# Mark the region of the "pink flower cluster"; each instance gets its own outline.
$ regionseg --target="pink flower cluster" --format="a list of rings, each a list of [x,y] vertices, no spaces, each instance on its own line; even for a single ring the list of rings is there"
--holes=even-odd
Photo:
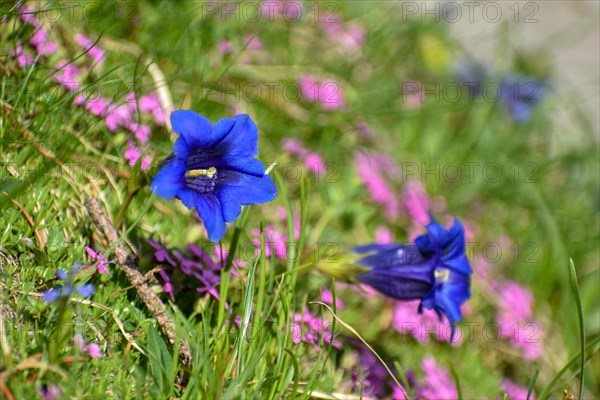
[[[415,301],[395,302],[394,311],[392,321],[392,326],[399,332],[405,334],[409,334],[413,336],[415,340],[421,343],[428,343],[431,332],[436,340],[450,343],[451,331],[450,324],[441,322],[437,314],[433,311],[424,309],[422,314],[417,313],[420,301]],[[460,337],[458,334],[453,346],[460,342]]]
[[[261,4],[261,16],[268,21],[272,21],[275,19],[280,17],[288,21],[297,21],[302,16],[304,8],[301,0],[263,0]]]
[[[282,146],[284,150],[291,155],[303,160],[307,169],[312,172],[318,177],[324,177],[326,172],[326,167],[322,157],[317,153],[305,148],[299,140],[295,139],[284,139]]]
[[[321,343],[326,346],[330,344],[334,347],[339,349],[342,347],[341,343],[334,337],[331,331],[328,327],[328,322],[312,315],[306,306],[304,308],[302,313],[296,313],[294,317],[295,324],[291,333],[293,342],[296,343],[304,342],[312,345],[313,349],[317,352],[319,351],[319,346]]]
[[[327,37],[338,44],[344,49],[350,51],[361,49],[365,41],[365,30],[357,24],[352,24],[345,26],[338,20],[326,20],[320,21],[320,25]]]
[[[458,392],[453,380],[449,372],[438,365],[433,357],[430,356],[423,359],[421,365],[425,378],[424,382],[420,384],[417,390],[417,398],[425,400],[453,400],[458,398]]]
[[[311,102],[319,103],[324,110],[328,111],[341,109],[345,107],[345,102],[341,86],[336,81],[329,79],[320,80],[310,75],[304,75],[299,78],[300,91],[304,99]]]
[[[227,259],[228,253],[220,251],[218,247],[214,248],[216,254],[210,254],[194,244],[188,244],[186,254],[177,250],[170,252],[160,244],[148,238],[147,241],[155,250],[154,257],[159,263],[170,265],[174,271],[182,272],[185,276],[190,278],[185,278],[188,283],[196,286],[196,291],[202,294],[207,293],[219,300],[219,293],[217,288],[220,283],[220,271]],[[175,294],[174,289],[170,275],[162,268],[159,273],[164,282],[163,291],[168,293],[173,301],[175,300]],[[244,265],[240,260],[234,260],[234,265]],[[232,268],[232,274],[236,276],[240,275]]]
[[[520,386],[508,379],[505,379],[502,384],[502,389],[507,395],[509,400],[527,400],[528,388]],[[535,396],[533,392],[528,400],[535,400]]]
[[[394,191],[389,185],[385,178],[386,176],[393,177],[398,173],[397,168],[393,161],[386,156],[379,154],[372,154],[362,151],[358,151],[354,153],[358,176],[362,181],[366,187],[373,201],[383,207],[387,218],[394,220],[399,217],[401,206],[400,202]]]
[[[280,232],[287,232],[287,228],[282,227],[278,229],[273,225],[269,225],[264,228],[265,244],[265,255],[270,258],[272,254],[278,259],[285,260],[288,258],[288,250],[290,245],[290,241],[288,235]],[[252,237],[251,241],[256,248],[256,255],[260,254],[260,229],[254,229],[251,231]],[[287,221],[287,213],[285,208],[280,205],[277,209],[277,215],[282,225]],[[294,216],[294,240],[298,240],[300,236],[300,220],[298,216]]]
[[[101,64],[104,62],[105,54],[104,50],[94,45],[94,42],[87,37],[78,33],[75,37],[75,42],[82,47],[87,51],[87,55],[93,59],[96,64]]]
[[[100,346],[99,344],[93,343],[87,344],[81,334],[76,334],[73,338],[73,343],[78,346],[81,353],[84,353],[93,358],[99,358],[103,357]]]
[[[86,247],[85,249],[88,254],[93,261],[98,261],[97,269],[100,274],[102,274],[106,273],[110,276],[110,273],[108,269],[108,261],[103,255],[101,252],[97,252],[93,249],[90,247]]]
[[[499,311],[496,319],[503,337],[510,340],[513,346],[522,351],[524,358],[528,360],[535,360],[540,359],[543,355],[543,333],[538,322],[533,319],[533,314],[532,307],[533,297],[530,290],[513,281],[497,282],[495,285],[498,289],[498,307]]]

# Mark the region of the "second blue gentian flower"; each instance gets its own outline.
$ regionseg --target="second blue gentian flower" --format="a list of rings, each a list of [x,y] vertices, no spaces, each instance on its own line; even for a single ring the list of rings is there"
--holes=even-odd
[[[170,117],[173,129],[179,136],[174,146],[172,155],[167,158],[164,165],[155,176],[151,184],[151,190],[165,199],[179,198],[188,209],[196,209],[206,228],[209,239],[213,242],[218,242],[226,234],[226,222],[232,222],[241,214],[241,206],[269,202],[277,196],[277,188],[270,176],[266,174],[264,164],[256,158],[258,151],[258,131],[255,124],[247,114],[221,119],[213,125],[208,119],[192,111],[182,110],[173,112]]]
[[[472,269],[466,256],[464,230],[460,222],[456,219],[450,230],[446,230],[443,226],[436,222],[432,215],[432,220],[426,227],[427,233],[418,237],[413,244],[375,244],[354,248],[357,253],[368,253],[365,257],[356,262],[369,270],[357,276],[358,280],[371,286],[384,294],[399,300],[420,300],[419,313],[423,307],[435,310],[441,318],[443,313],[450,323],[452,331],[451,340],[453,340],[455,331],[455,323],[461,320],[460,306],[470,297],[470,277]]]

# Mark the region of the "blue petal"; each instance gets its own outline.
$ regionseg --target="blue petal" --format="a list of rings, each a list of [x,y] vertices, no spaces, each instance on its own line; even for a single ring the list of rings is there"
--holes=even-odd
[[[179,139],[174,147],[174,152],[178,158],[186,159],[189,151],[208,146],[212,138],[212,127],[211,123],[207,118],[189,110],[173,111],[170,116],[170,120],[174,131],[180,135],[183,143]]]
[[[360,282],[370,285],[378,291],[398,300],[410,300],[423,298],[431,289],[431,283],[421,280],[400,278],[391,270],[372,270],[365,273],[358,275],[357,278]]]
[[[82,266],[82,264],[80,261],[76,261],[78,262],[75,262],[71,269],[71,275],[75,275],[78,273]]]
[[[69,280],[68,279],[68,273],[65,271],[57,268],[56,273],[57,278],[63,281]]]
[[[247,114],[242,114],[235,117],[235,123],[232,127],[229,119],[222,123],[222,120],[215,124],[215,138],[220,134],[224,134],[222,138],[219,142],[215,144],[225,154],[232,159],[241,158],[249,158],[258,155],[258,130],[255,124]]]
[[[423,257],[422,255],[414,245],[396,245],[392,249],[379,251],[374,254],[369,255],[357,261],[357,264],[376,269],[384,269],[426,264],[432,265],[429,260]],[[430,274],[433,269],[430,269]]]
[[[359,253],[364,253],[374,251],[389,251],[396,250],[403,247],[408,245],[394,243],[390,244],[372,244],[360,246],[352,247],[352,251]]]
[[[177,158],[174,158],[166,164],[154,177],[150,186],[150,189],[163,198],[170,199],[174,198],[181,190],[185,189],[185,181],[186,165],[184,161]]]
[[[90,284],[82,284],[84,285],[80,285],[77,289],[77,292],[83,297],[88,297],[92,295],[94,291],[95,288],[94,285]]]
[[[196,208],[198,199],[201,195],[191,190],[185,189],[183,189],[177,193],[177,196],[188,209],[192,210]]]
[[[277,187],[269,175],[263,175],[259,177],[233,172],[224,171],[220,176],[223,180],[219,187],[215,190],[220,199],[227,201],[234,201],[242,205],[249,205],[259,203],[263,203],[271,201],[277,196]]]
[[[62,292],[62,285],[61,287],[60,285],[43,292],[43,299],[48,303],[54,303],[61,296]]]
[[[197,196],[197,202],[196,209],[206,228],[209,239],[214,243],[215,243],[222,239],[226,231],[226,226],[223,217],[223,213],[219,201],[215,195],[205,195],[203,196]]]

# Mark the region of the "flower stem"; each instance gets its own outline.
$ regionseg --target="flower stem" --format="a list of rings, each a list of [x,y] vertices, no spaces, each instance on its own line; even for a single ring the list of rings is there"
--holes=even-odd
[[[67,334],[67,330],[64,325],[65,317],[67,313],[67,298],[60,298],[58,301],[57,314],[55,327],[49,341],[49,357],[51,363],[57,363],[59,359],[59,352],[65,342],[65,338]]]
[[[114,224],[115,228],[119,229],[121,226],[127,211],[137,191],[133,192],[128,192],[124,201],[116,217],[115,218]]]

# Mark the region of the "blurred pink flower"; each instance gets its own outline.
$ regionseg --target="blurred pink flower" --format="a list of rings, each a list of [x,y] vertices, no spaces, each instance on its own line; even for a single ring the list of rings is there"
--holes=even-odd
[[[425,92],[423,90],[423,83],[414,81],[404,82],[402,89],[402,98],[407,108],[416,110],[420,108],[426,100],[425,96]]]
[[[155,93],[148,93],[140,98],[139,107],[142,112],[151,113],[156,124],[160,126],[164,126],[166,121],[166,115],[163,109],[162,109],[158,95]]]
[[[37,28],[41,25],[40,24],[35,15],[35,10],[30,8],[25,7],[21,7],[19,10],[21,20]]]
[[[419,299],[414,301],[395,302],[392,320],[392,326],[400,333],[412,335],[416,341],[424,344],[429,342],[430,334],[438,341],[450,342],[451,334],[451,325],[446,321],[441,321],[436,313],[431,310],[424,309],[420,315],[417,311],[420,303]],[[461,342],[462,338],[459,332],[452,344],[455,345]]]
[[[106,124],[109,130],[113,132],[120,126],[126,127],[130,122],[133,116],[133,110],[129,103],[124,104],[119,104],[121,105],[112,104],[108,107],[105,119]]]
[[[357,168],[357,173],[367,189],[373,201],[382,206],[387,217],[394,220],[400,215],[400,203],[396,195],[384,178],[377,158],[367,153],[356,151],[354,155]]]
[[[93,59],[96,64],[102,64],[104,60],[105,56],[105,52],[100,48],[96,45],[95,47],[93,41],[87,37],[81,34],[77,34],[75,37],[75,42],[85,49],[87,50],[87,54]]]
[[[340,349],[342,346],[328,327],[328,322],[312,315],[307,307],[304,308],[302,313],[296,313],[294,317],[294,323],[291,324],[290,328],[293,342],[296,343],[304,342],[312,345],[314,350],[318,352],[322,340],[322,346],[327,346],[330,342],[333,347]]]
[[[92,260],[96,261],[100,261],[98,262],[97,269],[100,274],[108,273],[106,274],[110,275],[110,273],[108,269],[108,261],[103,255],[101,252],[97,252],[91,248],[89,247],[84,248]]]
[[[302,16],[304,8],[301,0],[263,0],[261,3],[261,15],[265,20],[272,21],[277,18],[281,17],[288,21],[297,21]]]
[[[530,291],[526,288],[512,281],[505,281],[497,284],[498,290],[498,312],[496,319],[502,337],[510,340],[513,346],[519,349],[523,352],[523,356],[528,360],[535,360],[541,358],[544,352],[542,343],[543,337],[543,332],[539,323],[533,319],[532,307],[533,297]]]
[[[85,340],[81,334],[76,334],[73,338],[73,343],[79,347],[80,352],[88,354],[91,358],[99,358],[103,357],[101,350],[99,345],[95,343],[86,344]]]
[[[57,72],[52,76],[55,81],[69,90],[74,91],[79,88],[80,84],[77,80],[77,76],[82,72],[74,65],[61,61],[56,64]]]
[[[334,110],[343,108],[345,105],[344,97],[340,86],[336,81],[329,79],[318,81],[313,76],[305,75],[299,78],[300,91],[303,97],[308,101],[320,103],[324,110]]]
[[[48,34],[43,28],[38,28],[30,39],[29,42],[42,57],[48,54],[54,54],[57,50],[57,46],[55,43],[48,40]]]
[[[311,153],[304,159],[307,169],[314,173],[318,177],[323,178],[325,177],[326,169],[325,164],[321,156],[315,153]]]
[[[502,389],[507,395],[509,400],[527,400],[528,388],[520,386],[508,379],[505,379],[502,383]],[[533,392],[528,400],[535,400],[535,396]]]
[[[223,55],[224,55],[231,52],[232,48],[232,45],[230,41],[228,40],[222,40],[217,44],[217,48],[220,54]]]
[[[422,229],[423,226],[429,223],[430,219],[429,215],[430,203],[427,193],[422,183],[416,180],[409,180],[406,184],[402,192],[402,201],[407,212],[412,219],[415,225]]]
[[[246,45],[247,43],[246,50],[251,51],[255,51],[260,50],[264,47],[261,41],[257,36],[248,34],[244,38],[244,45]]]
[[[455,385],[449,372],[443,368],[439,367],[433,357],[429,356],[424,358],[421,365],[426,380],[418,387],[417,392],[419,399],[428,400],[453,400],[458,398],[458,393]]]
[[[35,58],[33,55],[28,54],[24,54],[22,43],[21,41],[17,41],[15,50],[10,52],[11,57],[12,56],[16,56],[17,57],[17,61],[20,67],[22,68],[26,66],[34,64]]]
[[[383,226],[379,226],[376,230],[375,235],[375,243],[382,244],[386,244],[393,243],[393,236],[391,232],[387,227]]]
[[[127,129],[133,133],[140,143],[144,144],[148,142],[151,133],[150,129],[147,125],[139,124],[133,122],[129,122],[126,126]]]
[[[284,139],[282,143],[284,151],[285,151],[293,155],[303,159],[309,154],[309,150],[308,150],[301,144],[299,140],[295,139]]]
[[[128,161],[130,166],[133,167],[141,155],[141,150],[132,143],[130,142],[126,151],[125,150],[124,158]]]
[[[333,297],[332,292],[325,288],[321,288],[321,298],[324,303],[331,306],[333,303]],[[339,309],[344,309],[345,307],[345,303],[337,297],[336,298],[336,308]]]
[[[320,26],[326,34],[329,39],[337,43],[346,50],[355,50],[360,48],[364,44],[365,38],[365,32],[363,28],[357,24],[352,24],[346,27],[339,21],[321,21]]]
[[[140,167],[142,171],[144,171],[148,169],[151,165],[152,161],[152,158],[148,156],[144,156],[142,159]]]
[[[60,400],[62,397],[60,388],[56,385],[52,384],[39,388],[38,392],[43,400]]]

